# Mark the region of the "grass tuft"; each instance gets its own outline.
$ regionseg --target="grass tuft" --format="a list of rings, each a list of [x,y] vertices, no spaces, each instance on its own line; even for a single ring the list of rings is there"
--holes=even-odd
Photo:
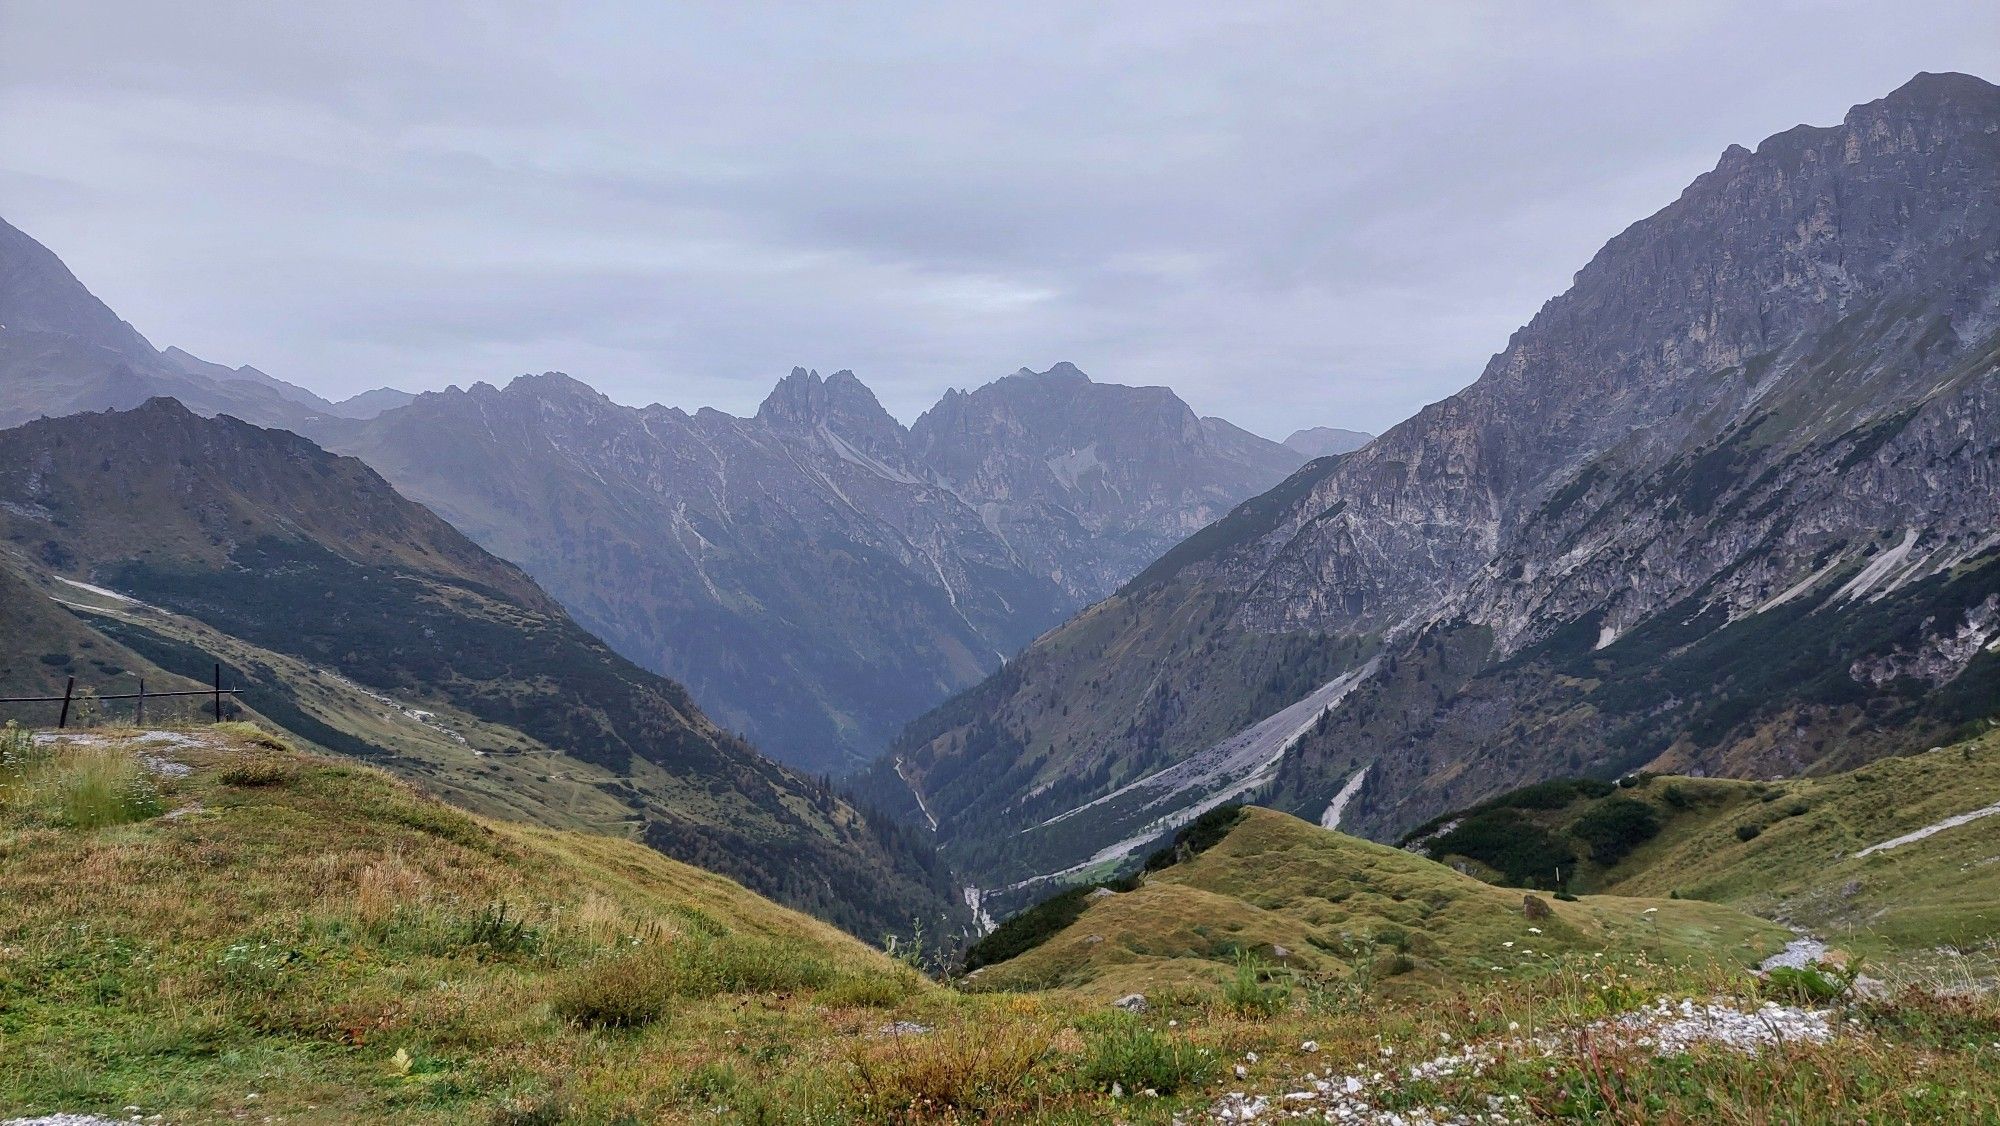
[[[10,722],[0,735],[0,809],[9,819],[23,824],[88,830],[146,820],[160,815],[165,809],[157,786],[135,755],[126,750],[109,746],[78,744],[36,744],[31,733]]]

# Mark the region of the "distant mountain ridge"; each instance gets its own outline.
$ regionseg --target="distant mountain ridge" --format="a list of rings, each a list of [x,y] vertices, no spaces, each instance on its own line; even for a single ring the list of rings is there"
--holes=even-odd
[[[1360,448],[1373,440],[1373,435],[1362,432],[1323,426],[1297,430],[1285,440],[1284,445],[1309,459],[1336,454],[1348,453]]]
[[[88,291],[55,254],[13,226],[0,220],[0,429],[34,419],[91,411],[131,409],[156,396],[172,396],[200,414],[226,413],[258,424],[295,428],[320,416],[366,417],[392,404],[400,392],[372,392],[333,404],[308,390],[247,366],[233,369],[201,359],[175,346],[161,351]]]
[[[814,770],[841,772],[868,761],[905,721],[1000,666],[1009,654],[1144,567],[1164,549],[1298,466],[1300,455],[1220,420],[1200,418],[1169,390],[1097,383],[1066,362],[1039,373],[1023,370],[971,392],[953,391],[906,429],[853,373],[793,369],[750,418],[660,406],[624,407],[559,372],[429,394],[365,422],[319,420],[306,429],[330,447],[358,456],[490,549],[527,567],[587,626],[630,657],[685,682],[719,721],[784,759]]]
[[[950,856],[976,881],[995,885],[1098,862],[1233,791],[1380,838],[1500,790],[1560,774],[1653,769],[1739,773],[1835,769],[1990,721],[2000,692],[2000,194],[2000,89],[1968,75],[1924,75],[1830,128],[1800,127],[1726,154],[1676,201],[1613,239],[1490,363],[1478,381],[1346,456],[1316,461],[1169,552],[1122,591],[1042,639],[1002,673],[916,723],[867,782],[881,802],[912,788]],[[1233,742],[1305,700],[1317,700],[1290,726]]]

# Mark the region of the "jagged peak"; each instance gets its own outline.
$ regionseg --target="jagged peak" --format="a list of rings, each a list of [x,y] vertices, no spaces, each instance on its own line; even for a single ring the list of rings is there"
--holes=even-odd
[[[879,428],[884,425],[900,430],[900,424],[883,408],[874,394],[851,370],[842,369],[823,379],[817,370],[795,367],[789,375],[779,381],[760,406],[755,417],[762,422],[809,428],[824,423],[839,423],[847,427]]]

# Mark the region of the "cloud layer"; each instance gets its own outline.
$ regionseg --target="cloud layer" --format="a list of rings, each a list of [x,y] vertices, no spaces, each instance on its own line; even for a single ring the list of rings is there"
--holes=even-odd
[[[1668,202],[1730,142],[1749,144],[1798,122],[1829,123],[1922,70],[2000,71],[2000,6],[1980,3],[1373,4],[872,4],[862,14],[825,5],[593,5],[588,16],[531,4],[319,5],[0,2],[0,214],[43,241],[148,337],[227,364],[250,363],[337,397],[384,383],[419,389],[561,368],[624,400],[748,411],[791,365],[855,369],[906,422],[948,387],[1069,358],[1104,381],[1171,384],[1198,407],[1275,436],[1318,423],[1379,430],[1473,379],[1488,356],[1614,232]]]

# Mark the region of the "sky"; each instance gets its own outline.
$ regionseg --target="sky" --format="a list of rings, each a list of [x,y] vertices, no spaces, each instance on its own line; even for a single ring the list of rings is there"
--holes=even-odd
[[[44,243],[155,344],[262,369],[335,398],[385,384],[416,391],[562,369],[622,401],[749,412],[791,366],[853,370],[907,423],[952,387],[1069,359],[1100,381],[1172,386],[1196,408],[1277,438],[1310,424],[1379,431],[1463,386],[1611,235],[1669,202],[1732,143],[1749,145],[1797,123],[1828,124],[1922,71],[1962,70],[2000,81],[2000,3],[1356,3],[660,4],[0,1],[0,215]]]

